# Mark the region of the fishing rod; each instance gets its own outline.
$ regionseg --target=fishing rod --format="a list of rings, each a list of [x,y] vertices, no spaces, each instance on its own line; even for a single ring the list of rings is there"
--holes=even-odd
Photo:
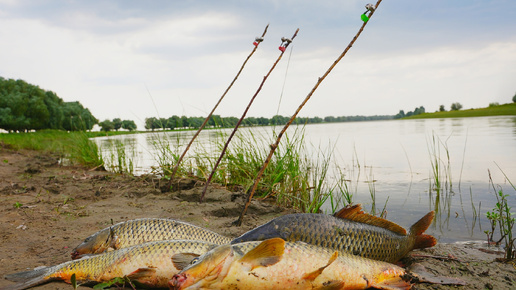
[[[255,52],[260,44],[263,40],[269,26],[268,23],[260,37],[256,37],[253,43],[254,47],[253,49],[244,62],[236,75],[233,80],[215,105],[198,130],[193,136],[182,154],[179,158],[174,167],[170,176],[170,179],[167,185],[167,191],[170,191],[175,175],[176,174],[180,164],[193,143],[194,141],[208,122],[211,117],[216,109],[230,89],[236,81],[239,76],[243,70],[244,67],[248,61]]]
[[[268,77],[272,72],[281,59],[286,49],[297,35],[299,28],[298,28],[290,39],[283,37],[281,39],[281,43],[279,49],[281,52],[277,59],[272,66],[269,71],[264,77],[262,81],[257,90],[251,99],[248,105],[244,111],[241,117],[235,126],[234,130],[233,130],[225,144],[219,158],[213,168],[207,181],[200,198],[200,202],[203,202],[208,186],[220,162],[223,157],[232,138],[235,134],[239,126],[245,117],[253,102],[256,97],[261,90],[264,84]]]
[[[318,79],[315,85],[300,105],[296,111],[285,125],[281,132],[278,134],[276,142],[270,146],[271,148],[270,152],[258,174],[252,187],[248,195],[247,200],[241,213],[238,219],[232,223],[237,226],[241,226],[244,216],[246,212],[254,194],[258,186],[258,184],[261,178],[271,159],[273,154],[278,146],[281,139],[284,133],[313,94],[315,91],[326,77],[333,69],[336,65],[346,54],[358,38],[374,13],[382,0],[378,0],[378,1],[374,7],[372,4],[367,4],[366,7],[367,10],[361,16],[363,23],[356,35],[354,37],[345,49],[329,68],[322,77],[318,78]]]

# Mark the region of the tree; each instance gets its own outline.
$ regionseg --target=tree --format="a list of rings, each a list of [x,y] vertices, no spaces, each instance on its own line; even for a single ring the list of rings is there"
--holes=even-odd
[[[458,110],[462,109],[462,104],[461,104],[457,102],[456,103],[452,103],[451,108],[452,111],[458,111]]]
[[[22,80],[5,79],[0,76],[0,107],[1,111],[0,128],[10,131],[22,131],[46,129],[65,129],[70,131],[81,130],[91,130],[98,121],[89,110],[84,108],[79,102],[74,102],[66,103],[54,93],[50,91],[46,91],[34,85],[28,83]]]
[[[149,117],[151,118],[145,118],[145,129],[149,130],[150,128],[153,131],[157,128],[153,125],[157,123],[157,118],[153,117]]]
[[[101,126],[101,131],[109,132],[115,128],[114,124],[115,123],[111,121],[107,119],[99,123],[99,126]]]
[[[270,123],[274,125],[284,125],[288,122],[290,118],[289,117],[285,117],[280,115],[276,115],[271,118]]]
[[[181,116],[181,119],[182,127],[187,128],[189,127],[188,119],[189,118],[185,116]]]
[[[446,110],[444,105],[440,105],[439,110],[441,112],[447,111]]]
[[[114,118],[112,121],[114,128],[114,130],[118,131],[122,126],[122,120],[119,118]]]
[[[192,127],[196,129],[200,128],[200,127],[204,121],[204,119],[200,117],[189,117],[188,120],[189,127]]]
[[[136,130],[137,127],[134,121],[132,120],[123,120],[122,123],[122,128],[127,130],[132,131]]]
[[[515,94],[512,99],[513,102],[516,103],[516,94]]]
[[[63,119],[64,119],[63,108],[63,100],[54,93],[48,90],[46,93],[45,103],[49,112],[49,118],[47,123],[46,128],[55,129],[62,129]]]
[[[395,119],[400,119],[405,117],[405,113],[404,110],[400,110],[399,113],[394,116]]]

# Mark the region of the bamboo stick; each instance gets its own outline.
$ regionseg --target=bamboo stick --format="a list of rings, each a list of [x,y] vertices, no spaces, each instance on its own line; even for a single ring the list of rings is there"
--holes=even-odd
[[[248,195],[247,200],[241,213],[238,219],[233,224],[237,226],[241,226],[244,216],[246,212],[254,194],[258,186],[259,181],[270,161],[274,152],[278,146],[281,139],[284,133],[313,94],[326,77],[333,69],[337,64],[346,54],[358,38],[369,21],[370,20],[366,20],[362,25],[357,33],[345,49],[329,68],[322,77],[318,78],[318,79],[315,85],[303,101],[279,134],[275,143],[271,145],[271,149],[269,154],[265,161],[256,178],[251,190]],[[368,9],[365,14],[369,12],[368,18],[370,19],[376,10],[378,6],[382,0],[378,0],[378,1],[374,7],[374,9]]]
[[[209,184],[220,162],[223,157],[232,138],[235,134],[239,126],[245,117],[253,102],[256,97],[261,90],[263,85],[278,63],[281,59],[286,49],[292,41],[297,35],[299,29],[297,29],[291,39],[282,38],[282,42],[279,48],[281,52],[277,59],[272,66],[269,71],[264,77],[262,81],[257,90],[253,96],[250,101],[229,137],[224,146],[219,158],[214,166],[206,183],[200,198],[200,202],[203,202]]]
[[[198,130],[193,136],[189,143],[182,154],[179,158],[174,167],[171,174],[170,179],[167,186],[167,191],[170,191],[172,186],[173,180],[181,162],[193,143],[194,141],[203,129],[225,96],[236,81],[239,76],[243,70],[244,67],[248,61],[255,52],[262,41],[267,31],[269,24],[267,24],[261,37],[256,39],[254,43],[254,47],[253,49],[244,62],[236,75],[233,80],[215,105]]]

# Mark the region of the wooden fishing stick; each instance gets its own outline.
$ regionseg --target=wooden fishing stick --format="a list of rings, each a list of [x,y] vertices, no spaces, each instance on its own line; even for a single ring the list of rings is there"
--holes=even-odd
[[[270,152],[258,174],[253,185],[251,190],[248,195],[247,200],[238,220],[234,221],[232,225],[241,226],[244,216],[246,212],[254,194],[258,186],[260,180],[272,157],[274,152],[278,146],[281,139],[284,133],[313,94],[315,91],[326,77],[332,70],[336,65],[346,54],[360,35],[368,22],[370,17],[374,14],[374,12],[382,0],[378,0],[374,8],[369,4],[366,6],[368,10],[362,16],[366,15],[367,12],[369,12],[369,16],[365,18],[366,19],[360,29],[346,48],[337,59],[329,68],[322,77],[319,78],[315,85],[298,108],[294,114],[286,124],[282,130],[278,135],[276,142],[270,146],[271,148]],[[362,19],[364,20],[363,16]]]
[[[173,180],[181,162],[196,138],[200,133],[207,123],[222,100],[233,85],[243,70],[244,67],[248,61],[257,49],[259,44],[262,42],[265,35],[269,26],[268,23],[261,37],[257,37],[253,43],[254,45],[253,49],[244,62],[241,67],[237,74],[232,81],[218,101],[212,110],[206,118],[203,123],[198,130],[193,136],[189,143],[182,154],[179,158],[172,171],[167,187],[167,191],[170,191],[172,184]]]
[[[245,117],[253,102],[256,97],[261,90],[263,85],[278,63],[281,59],[286,49],[297,35],[299,29],[297,29],[291,39],[281,38],[282,42],[279,48],[281,52],[277,59],[272,66],[269,71],[264,77],[260,85],[255,93],[251,99],[249,103],[235,127],[225,144],[219,158],[214,166],[208,179],[205,186],[200,198],[200,202],[203,202],[209,184],[220,162],[223,157],[232,138],[235,134],[239,126]]]

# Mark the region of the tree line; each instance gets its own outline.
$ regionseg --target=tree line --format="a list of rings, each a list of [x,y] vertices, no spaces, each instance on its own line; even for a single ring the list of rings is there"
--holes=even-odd
[[[34,85],[29,84],[22,80],[6,79],[0,76],[0,128],[10,132],[25,132],[33,130],[50,129],[54,129],[72,131],[87,130],[91,130],[98,121],[91,113],[88,109],[83,107],[79,102],[65,102],[52,91],[46,91]]]
[[[163,118],[151,117],[145,119],[145,129],[149,130],[164,129],[172,130],[177,129],[196,129],[200,128],[205,120],[205,117],[191,117],[174,115],[168,118]],[[393,119],[393,115],[378,115],[374,116],[342,116],[338,117],[330,116],[322,118],[318,117],[299,117],[294,120],[293,124],[312,124],[323,123],[342,122],[361,121],[384,120]],[[287,116],[276,115],[271,118],[261,117],[247,117],[242,120],[241,126],[258,126],[281,125],[285,125],[291,118]],[[239,118],[235,117],[222,117],[219,115],[212,115],[205,126],[215,128],[234,128],[238,122]]]
[[[425,108],[422,106],[418,107],[420,108],[415,108],[414,111],[409,111],[405,114],[404,110],[400,110],[399,113],[394,116],[394,119],[400,119],[405,117],[409,117],[414,115],[418,115],[424,113],[425,113]],[[457,111],[462,109],[463,107],[461,103],[457,102],[451,104],[450,109],[452,111]],[[439,108],[439,112],[443,112],[446,111],[445,106],[440,104]],[[492,106],[493,103],[489,105]]]

